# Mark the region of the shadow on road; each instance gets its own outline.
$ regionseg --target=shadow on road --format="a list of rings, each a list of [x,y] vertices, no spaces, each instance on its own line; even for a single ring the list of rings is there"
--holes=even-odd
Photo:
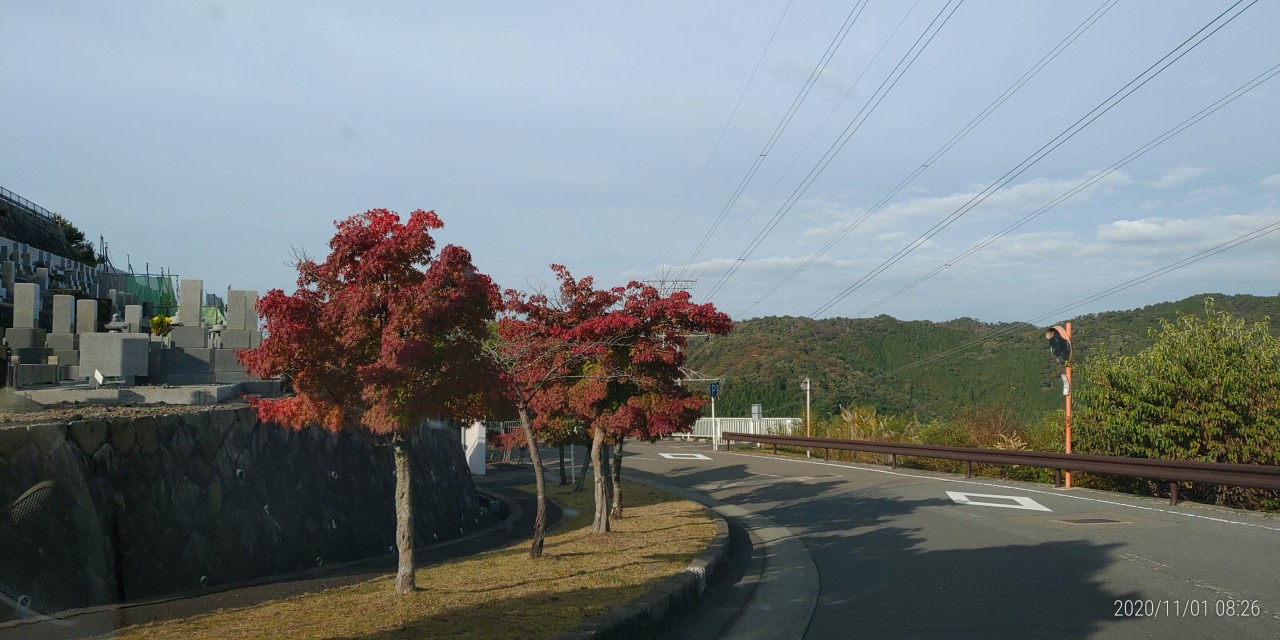
[[[1125,619],[1114,618],[1115,601],[1141,596],[1111,589],[1100,576],[1116,559],[1118,545],[1076,540],[1022,543],[1015,535],[976,520],[970,522],[941,510],[963,508],[944,498],[911,499],[873,496],[871,491],[857,491],[840,478],[795,481],[750,473],[744,463],[715,468],[681,467],[659,477],[689,487],[704,487],[715,499],[753,510],[800,535],[813,557],[821,578],[821,595],[806,635],[811,638],[876,637],[1086,638]]]

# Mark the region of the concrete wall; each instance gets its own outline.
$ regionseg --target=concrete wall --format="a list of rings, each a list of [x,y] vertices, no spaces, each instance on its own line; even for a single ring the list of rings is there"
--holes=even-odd
[[[393,469],[390,449],[349,433],[333,434],[314,427],[300,432],[256,421],[252,410],[244,406],[183,414],[0,428],[0,589],[6,597],[43,613],[84,606],[183,592],[346,561],[391,555],[394,544]],[[417,433],[413,474],[418,544],[446,541],[494,523],[493,517],[481,505],[469,476],[457,429],[423,429]],[[0,606],[0,620],[18,617],[10,606]]]

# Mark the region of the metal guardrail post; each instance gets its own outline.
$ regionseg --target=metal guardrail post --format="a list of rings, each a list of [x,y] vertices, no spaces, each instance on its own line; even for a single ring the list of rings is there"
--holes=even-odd
[[[1170,506],[1177,506],[1178,500],[1178,482],[1169,482],[1170,490]]]
[[[972,461],[965,461],[966,467],[966,478],[972,478]]]
[[[891,468],[896,470],[897,466],[897,455],[895,452],[894,454],[890,454],[891,464]]]
[[[1199,483],[1280,491],[1280,465],[1170,460],[1007,450],[822,438],[807,438],[726,432],[725,440],[770,445],[776,456],[779,446],[859,451],[887,455],[896,469],[896,454],[916,457],[945,459],[966,462],[966,475],[972,477],[972,464],[1016,465],[1054,470],[1055,486],[1063,487],[1065,470],[1152,479],[1170,483],[1171,504],[1177,505],[1178,482]]]

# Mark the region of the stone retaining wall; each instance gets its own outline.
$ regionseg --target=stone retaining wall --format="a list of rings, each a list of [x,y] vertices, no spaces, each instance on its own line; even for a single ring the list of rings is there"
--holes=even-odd
[[[49,613],[69,608],[140,599],[210,587],[346,561],[391,555],[394,547],[393,472],[391,448],[350,433],[333,434],[314,427],[300,432],[257,421],[252,410],[244,405],[192,413],[0,428],[0,594],[34,612]],[[481,505],[468,472],[457,428],[419,430],[414,449],[415,530],[419,545],[448,540],[493,524],[494,518]],[[23,616],[14,606],[0,603],[0,620]]]

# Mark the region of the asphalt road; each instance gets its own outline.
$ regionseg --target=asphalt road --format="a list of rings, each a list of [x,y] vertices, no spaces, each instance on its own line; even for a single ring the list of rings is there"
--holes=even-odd
[[[660,481],[721,510],[752,536],[753,549],[712,593],[709,603],[671,632],[671,637],[689,637],[689,629],[717,629],[719,637],[826,638],[1280,638],[1280,518],[1194,505],[1171,507],[1164,501],[1101,492],[899,469],[711,450],[706,443],[628,443],[623,475]]]

